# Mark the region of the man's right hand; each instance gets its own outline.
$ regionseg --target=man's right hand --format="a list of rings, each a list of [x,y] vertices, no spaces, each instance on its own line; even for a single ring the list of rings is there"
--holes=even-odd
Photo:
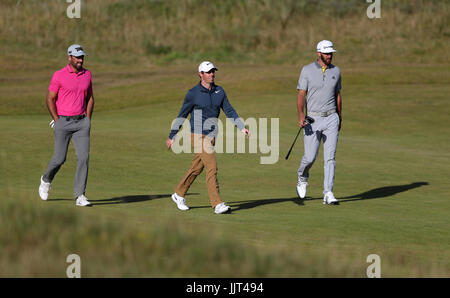
[[[166,141],[166,145],[169,150],[173,144],[174,141],[172,139],[168,138]]]
[[[300,114],[299,116],[299,120],[298,123],[300,127],[302,127],[306,126],[305,116],[304,114]]]

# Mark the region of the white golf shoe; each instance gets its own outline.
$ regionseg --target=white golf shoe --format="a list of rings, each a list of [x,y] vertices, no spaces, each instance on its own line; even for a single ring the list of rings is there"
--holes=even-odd
[[[179,210],[187,210],[190,208],[186,205],[185,201],[185,198],[180,196],[176,193],[173,193],[171,197],[172,199],[176,204]]]
[[[39,188],[39,194],[41,199],[43,200],[47,200],[48,198],[49,192],[51,188],[51,183],[43,181],[42,176],[41,177],[41,182]]]
[[[221,203],[215,206],[215,210],[213,211],[217,214],[220,214],[228,212],[230,209],[229,205],[228,207],[224,202]]]
[[[323,204],[334,205],[338,205],[339,203],[339,201],[335,198],[333,193],[331,192],[327,192],[324,197],[323,202]]]
[[[297,193],[300,198],[303,199],[306,197],[306,191],[308,183],[306,182],[301,182],[299,181],[297,185]]]
[[[79,206],[91,206],[91,204],[84,195],[81,195],[77,197],[76,201],[76,205]]]

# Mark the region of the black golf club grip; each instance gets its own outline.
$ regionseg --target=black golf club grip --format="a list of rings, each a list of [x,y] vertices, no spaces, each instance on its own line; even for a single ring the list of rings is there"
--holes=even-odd
[[[315,120],[312,118],[308,116],[307,115],[305,119],[306,121],[306,122],[310,124],[314,123]]]

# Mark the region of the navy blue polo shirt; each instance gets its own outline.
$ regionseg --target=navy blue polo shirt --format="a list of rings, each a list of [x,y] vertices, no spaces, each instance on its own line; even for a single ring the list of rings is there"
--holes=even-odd
[[[211,90],[207,89],[199,83],[187,92],[184,101],[177,118],[172,127],[169,137],[171,140],[176,135],[187,116],[191,113],[190,124],[192,133],[214,136],[215,138],[218,128],[217,123],[220,112],[221,108],[227,117],[231,119],[240,131],[246,127],[230,103],[224,90],[221,86],[213,84]]]

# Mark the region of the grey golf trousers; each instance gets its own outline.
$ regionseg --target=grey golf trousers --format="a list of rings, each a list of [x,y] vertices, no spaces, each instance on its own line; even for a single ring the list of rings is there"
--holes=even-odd
[[[339,130],[339,117],[337,113],[334,113],[326,117],[312,117],[315,121],[311,124],[306,125],[304,128],[304,155],[300,163],[298,171],[298,178],[300,182],[307,182],[309,178],[309,171],[317,157],[320,144],[322,140],[324,145],[323,149],[324,159],[324,194],[329,191],[333,191],[335,171],[335,166],[336,164],[335,159]]]
[[[43,180],[46,182],[52,182],[55,176],[64,162],[65,162],[69,144],[71,139],[76,151],[77,161],[77,165],[74,183],[74,192],[75,198],[85,193],[88,174],[90,141],[90,133],[91,121],[89,117],[86,117],[80,120],[67,120],[62,116],[55,125],[54,130],[54,153],[52,158],[49,163],[47,170],[43,176]]]

